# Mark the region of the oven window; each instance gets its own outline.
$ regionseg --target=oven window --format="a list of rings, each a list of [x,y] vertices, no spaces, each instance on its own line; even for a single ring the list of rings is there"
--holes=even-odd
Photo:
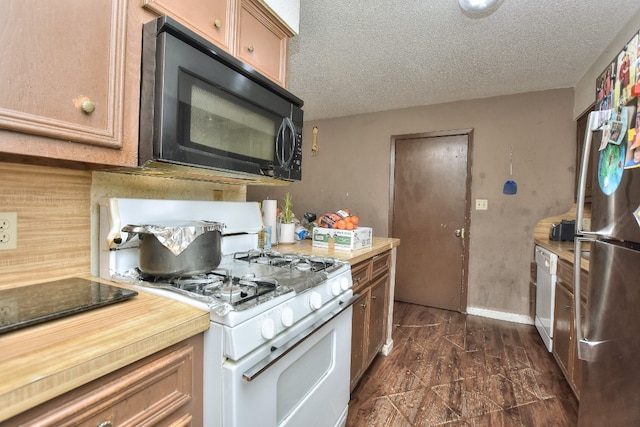
[[[332,329],[329,333],[284,371],[283,371],[278,380],[277,389],[277,420],[278,426],[306,397],[306,396],[314,390],[324,377],[328,375],[331,370],[334,363],[335,345],[335,329]]]
[[[186,73],[181,72],[179,85],[180,100],[181,122],[183,141],[208,148],[210,152],[245,160],[251,160],[258,159],[266,161],[273,160],[277,130],[280,124],[281,120],[251,104],[229,94]]]

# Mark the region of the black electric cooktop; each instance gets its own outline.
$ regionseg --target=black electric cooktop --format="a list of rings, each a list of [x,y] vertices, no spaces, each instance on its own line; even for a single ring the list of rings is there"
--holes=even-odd
[[[136,291],[117,287],[81,278],[71,278],[19,287],[0,290],[0,333],[11,331],[58,318],[82,312],[129,299],[137,295]]]

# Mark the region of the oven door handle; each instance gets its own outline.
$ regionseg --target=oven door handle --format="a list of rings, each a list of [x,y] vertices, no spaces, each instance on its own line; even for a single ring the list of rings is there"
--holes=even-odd
[[[315,323],[282,346],[273,350],[270,354],[255,365],[244,372],[242,376],[245,381],[249,382],[255,379],[261,374],[291,351],[301,344],[346,309],[355,303],[361,295],[355,294],[346,301],[341,302],[340,306],[328,313]]]

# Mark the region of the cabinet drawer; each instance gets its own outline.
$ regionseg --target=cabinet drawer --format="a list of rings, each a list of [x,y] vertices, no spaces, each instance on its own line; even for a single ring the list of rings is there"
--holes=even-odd
[[[370,261],[364,261],[352,267],[352,278],[353,284],[352,284],[354,292],[356,292],[363,287],[367,285],[371,277],[371,271],[370,267],[371,265]]]
[[[191,29],[228,51],[230,50],[231,32],[234,7],[235,2],[228,0],[224,1],[198,0],[191,0],[187,3],[180,0],[143,0],[143,4],[145,8],[152,11],[158,15],[168,15],[173,17]]]
[[[374,279],[380,275],[389,271],[390,265],[391,255],[389,251],[384,253],[380,254],[373,257],[371,262],[372,266],[371,278]]]
[[[175,347],[173,351],[151,356],[136,363],[54,399],[1,424],[2,427],[10,425],[69,426],[125,425],[138,426],[175,426],[190,425],[193,417],[189,411],[194,396],[193,375],[194,347],[190,345]]]
[[[572,294],[574,291],[574,265],[570,262],[563,260],[558,261],[557,273],[557,277],[570,291]],[[586,300],[587,293],[588,287],[588,273],[585,269],[581,269],[580,283],[581,299]]]

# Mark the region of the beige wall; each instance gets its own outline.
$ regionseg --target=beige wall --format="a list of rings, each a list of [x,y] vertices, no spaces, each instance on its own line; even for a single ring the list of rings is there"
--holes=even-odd
[[[243,201],[246,196],[246,187],[203,182],[129,175],[9,163],[0,162],[0,181],[3,186],[0,196],[0,212],[16,212],[18,217],[18,248],[14,250],[0,251],[0,288],[40,282],[60,277],[98,273],[98,201],[103,197],[126,197],[197,200],[220,200]]]
[[[309,122],[305,123],[304,134],[303,180],[284,188],[248,187],[246,200],[280,199],[286,190],[292,192],[295,212],[300,218],[305,211],[319,213],[347,207],[360,216],[361,224],[373,227],[375,236],[388,236],[389,212],[390,137],[396,135],[470,128],[474,128],[474,146],[472,156],[472,200],[485,197],[490,202],[488,211],[471,211],[468,306],[527,316],[529,306],[529,264],[532,259],[534,226],[542,218],[567,212],[572,205],[575,164],[575,123],[572,117],[574,101],[572,89],[564,89],[428,106]],[[514,146],[514,179],[518,185],[518,193],[513,196],[502,195],[503,185],[509,174],[508,152],[510,143]],[[319,155],[311,158],[310,151],[312,126],[318,126]]]

